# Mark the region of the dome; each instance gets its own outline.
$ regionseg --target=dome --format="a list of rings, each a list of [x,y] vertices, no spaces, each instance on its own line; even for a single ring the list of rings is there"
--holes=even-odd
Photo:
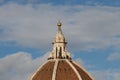
[[[69,52],[67,51],[66,47],[67,41],[66,43],[65,38],[63,34],[61,29],[61,25],[62,25],[60,21],[59,21],[57,25],[58,25],[58,31],[53,41],[53,49],[50,53],[50,56],[48,57],[48,61],[39,68],[34,74],[31,78],[31,80],[93,80],[92,78],[86,71],[83,67],[79,65],[75,62],[72,59]]]
[[[43,65],[43,66],[39,68],[37,72],[33,75],[32,80],[93,80],[91,76],[80,66],[76,63],[72,61],[65,59],[61,59],[57,60],[50,60]]]

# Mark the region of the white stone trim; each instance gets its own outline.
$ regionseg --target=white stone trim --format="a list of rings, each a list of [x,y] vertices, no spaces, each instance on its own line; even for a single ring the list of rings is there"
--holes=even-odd
[[[80,75],[76,69],[70,62],[71,61],[67,60],[66,61],[71,67],[74,71],[79,79],[79,80],[83,80],[82,79]]]
[[[52,80],[55,80],[56,76],[57,69],[59,60],[57,58],[55,61],[53,72],[52,76]]]
[[[96,80],[84,69],[86,68],[84,68],[77,63],[73,61],[73,63],[79,67],[87,74],[88,74],[88,75],[92,80]]]

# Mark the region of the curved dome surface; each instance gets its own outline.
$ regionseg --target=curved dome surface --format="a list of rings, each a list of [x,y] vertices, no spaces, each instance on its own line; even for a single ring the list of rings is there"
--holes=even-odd
[[[92,78],[84,69],[74,62],[69,60],[61,59],[59,60],[50,60],[44,64],[41,68],[39,68],[37,72],[33,75],[32,80],[93,80]]]

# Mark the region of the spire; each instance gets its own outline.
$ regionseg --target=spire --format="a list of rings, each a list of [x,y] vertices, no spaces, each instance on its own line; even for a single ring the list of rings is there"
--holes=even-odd
[[[58,30],[56,35],[53,41],[53,44],[58,43],[65,43],[66,45],[66,41],[61,29],[62,23],[61,24],[60,19],[57,24],[58,28]]]
[[[57,27],[58,25],[58,30],[56,35],[53,40],[53,49],[50,55],[49,59],[71,59],[71,57],[69,53],[67,52],[66,47],[67,42],[66,41],[61,29],[62,23],[59,21],[58,20]]]

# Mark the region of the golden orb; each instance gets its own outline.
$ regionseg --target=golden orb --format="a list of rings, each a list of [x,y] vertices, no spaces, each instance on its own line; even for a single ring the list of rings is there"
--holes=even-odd
[[[61,27],[62,26],[62,22],[61,24],[60,19],[57,24],[58,27]]]

